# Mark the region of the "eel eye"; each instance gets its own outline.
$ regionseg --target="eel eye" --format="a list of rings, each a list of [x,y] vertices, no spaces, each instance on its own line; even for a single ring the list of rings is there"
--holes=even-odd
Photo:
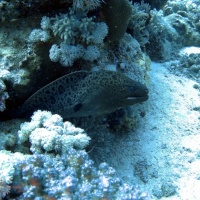
[[[136,90],[137,89],[133,86],[129,86],[128,88],[130,92],[135,92]]]

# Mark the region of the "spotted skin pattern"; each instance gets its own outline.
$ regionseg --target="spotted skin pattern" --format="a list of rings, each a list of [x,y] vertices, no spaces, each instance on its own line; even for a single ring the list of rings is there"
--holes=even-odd
[[[96,72],[78,71],[64,76],[50,83],[32,95],[24,104],[21,108],[21,115],[23,116],[31,115],[35,111],[39,109],[42,110],[47,110],[60,115],[64,118],[91,116],[91,115],[96,116],[105,114],[110,113],[120,108],[128,106],[148,100],[148,89],[144,85],[129,78],[121,73],[111,71],[101,70]]]

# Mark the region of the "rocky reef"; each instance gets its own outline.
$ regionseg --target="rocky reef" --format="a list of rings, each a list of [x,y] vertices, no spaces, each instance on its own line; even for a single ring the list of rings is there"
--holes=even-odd
[[[149,58],[142,51],[138,42],[134,39],[133,35],[125,32],[131,17],[132,10],[138,10],[139,4],[136,6],[126,0],[119,4],[116,0],[116,9],[112,12],[117,13],[119,8],[124,4],[130,12],[129,16],[122,19],[120,27],[124,24],[124,28],[114,31],[112,30],[111,26],[119,26],[107,22],[106,11],[103,10],[109,5],[102,1],[86,1],[81,3],[81,1],[62,1],[55,6],[56,2],[39,1],[41,2],[23,1],[18,2],[14,1],[1,1],[1,21],[3,29],[1,32],[0,39],[2,47],[0,55],[1,68],[2,70],[0,75],[1,81],[1,110],[11,111],[22,105],[25,100],[40,88],[63,75],[74,71],[83,70],[93,70],[110,69],[124,73],[134,79],[144,83],[148,82],[148,71],[150,63]],[[19,7],[19,3],[24,6],[27,12],[25,17]],[[112,21],[118,22],[118,16],[114,14]],[[131,26],[130,30],[136,27]],[[136,32],[140,33],[140,29]],[[47,6],[45,11],[44,6]],[[52,9],[50,13],[49,9]]]
[[[135,107],[120,109],[107,115],[97,117],[65,119],[48,111],[36,111],[31,119],[18,119],[16,113],[27,99],[41,88],[64,75],[83,70],[91,72],[102,70],[115,71],[122,73],[134,80],[148,86],[149,80],[150,60],[163,62],[170,61],[169,69],[179,74],[184,74],[198,82],[200,75],[200,64],[199,53],[186,53],[184,46],[200,46],[200,26],[199,17],[200,3],[196,1],[181,1],[167,0],[161,1],[139,0],[135,1],[123,0],[12,0],[0,0],[0,128],[0,199],[32,199],[36,200],[57,199],[101,199],[132,200],[143,199],[168,197],[176,194],[176,187],[170,182],[164,182],[160,188],[156,188],[152,191],[143,192],[139,186],[128,183],[117,176],[115,170],[104,162],[100,164],[93,151],[94,148],[107,139],[104,133],[109,132],[118,134],[127,133],[134,128],[148,110],[146,105],[139,105]],[[134,175],[139,177],[144,183],[146,179],[147,163],[142,161],[134,164]],[[91,157],[98,162],[91,160],[89,152],[93,152]],[[194,86],[199,89],[199,85]]]
[[[32,117],[30,122],[26,122],[22,119],[13,119],[17,110],[29,96],[50,82],[66,74],[81,70],[93,71],[102,70],[118,71],[125,74],[131,78],[144,84],[148,82],[148,73],[150,60],[146,54],[142,52],[140,44],[131,33],[125,32],[132,17],[132,11],[139,8],[141,4],[133,5],[128,0],[120,1],[110,1],[106,2],[93,0],[87,1],[26,1],[0,1],[0,8],[1,12],[0,18],[2,30],[0,34],[1,47],[0,52],[0,107],[2,120],[12,119],[13,120],[2,122],[0,168],[1,173],[0,192],[2,198],[6,196],[10,199],[46,199],[50,198],[59,199],[102,199],[149,199],[148,195],[140,190],[138,186],[124,183],[121,178],[117,177],[114,169],[103,163],[98,166],[90,159],[86,151],[91,140],[83,129],[77,128],[68,121],[64,122],[61,116],[54,115],[46,111],[38,111]],[[136,118],[127,111],[115,118],[111,113],[103,123],[104,116],[97,120],[103,131],[109,122],[111,129],[116,131],[122,127],[129,129],[133,126],[131,119]],[[82,122],[71,119],[87,130],[97,131],[91,120]],[[121,6],[126,6],[123,19],[118,13]],[[108,8],[111,3],[114,7],[112,17]],[[125,121],[131,123],[124,126]],[[94,145],[97,139],[90,143]],[[126,10],[130,11],[127,16]],[[114,30],[117,25],[119,29]],[[134,27],[130,26],[129,31]]]

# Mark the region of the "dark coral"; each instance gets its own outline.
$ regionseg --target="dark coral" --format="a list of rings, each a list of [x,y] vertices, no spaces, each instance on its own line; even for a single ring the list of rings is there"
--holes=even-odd
[[[111,41],[117,41],[121,39],[124,35],[125,34],[132,11],[130,3],[128,0],[108,0],[103,3],[102,6],[102,12],[105,18],[105,21],[109,28],[109,32],[108,36]]]

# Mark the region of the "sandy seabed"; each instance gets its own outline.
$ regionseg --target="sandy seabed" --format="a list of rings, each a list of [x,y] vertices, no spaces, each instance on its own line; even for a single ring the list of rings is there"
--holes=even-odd
[[[145,102],[147,109],[145,117],[140,120],[136,128],[131,133],[117,138],[113,141],[106,141],[105,148],[102,153],[104,155],[102,159],[116,169],[117,174],[129,183],[138,184],[145,190],[151,192],[156,188],[161,188],[163,183],[168,183],[173,184],[176,191],[174,195],[167,197],[163,197],[160,199],[181,200],[196,200],[200,199],[200,113],[196,109],[200,104],[200,94],[199,90],[194,88],[195,82],[187,78],[174,75],[166,68],[166,63],[151,63],[149,90],[149,100]],[[152,195],[153,200],[158,198]]]

